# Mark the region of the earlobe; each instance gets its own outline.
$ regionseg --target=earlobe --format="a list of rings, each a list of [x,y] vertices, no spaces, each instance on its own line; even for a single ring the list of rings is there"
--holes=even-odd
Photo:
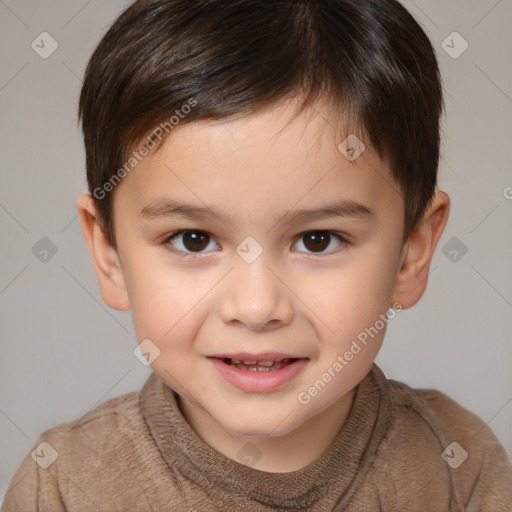
[[[98,280],[103,300],[109,307],[119,310],[129,310],[129,305],[128,295],[123,271],[120,259],[118,253],[108,240],[97,216],[96,211],[92,197],[88,194],[84,194],[77,199],[77,207],[80,215],[82,230],[92,258]]]
[[[403,309],[413,306],[423,295],[427,285],[430,266],[436,247],[446,225],[449,216],[450,202],[449,196],[445,192],[437,191],[422,220],[411,234],[404,248],[401,259],[401,265],[397,277],[392,302],[399,302]]]

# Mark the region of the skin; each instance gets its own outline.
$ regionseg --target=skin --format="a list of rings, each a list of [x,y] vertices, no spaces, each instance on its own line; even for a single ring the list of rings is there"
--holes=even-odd
[[[297,400],[299,393],[308,390],[366,328],[374,325],[393,303],[403,309],[413,306],[425,292],[432,255],[448,219],[450,198],[439,191],[421,222],[403,246],[404,201],[385,161],[380,160],[367,143],[364,153],[351,163],[337,148],[343,139],[325,119],[329,108],[320,104],[291,121],[294,103],[287,101],[244,118],[214,122],[195,122],[177,127],[158,150],[150,153],[114,190],[114,213],[117,248],[111,247],[103,233],[90,195],[78,198],[82,226],[96,270],[103,299],[112,309],[131,310],[138,342],[149,338],[161,351],[152,364],[153,372],[180,395],[179,408],[196,433],[217,451],[242,464],[236,453],[250,440],[262,454],[255,468],[280,473],[296,470],[314,461],[329,447],[349,415],[357,385],[366,376],[380,348],[385,332],[385,327],[306,405]],[[256,353],[275,351],[310,358],[297,377],[273,392],[244,392],[225,381],[207,356],[241,351]],[[328,217],[292,223],[274,221],[277,215],[341,200],[355,200],[373,211],[372,217]],[[211,208],[215,213],[206,218],[193,220],[177,216],[144,217],[141,210],[168,198]],[[235,250],[248,235],[254,238],[264,251],[253,263],[246,263]],[[182,237],[167,240],[178,230],[200,230],[210,236],[199,249]],[[311,243],[311,231],[328,231],[345,236],[346,243],[329,234],[320,248]]]

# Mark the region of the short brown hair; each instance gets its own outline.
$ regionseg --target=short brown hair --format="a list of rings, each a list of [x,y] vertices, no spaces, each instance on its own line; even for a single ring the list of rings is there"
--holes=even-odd
[[[387,161],[404,197],[405,213],[404,242],[421,219],[435,192],[440,148],[439,120],[444,107],[440,74],[434,50],[425,32],[404,7],[395,0],[187,0],[137,0],[120,15],[97,46],[88,64],[79,104],[79,118],[82,122],[86,154],[87,179],[105,232],[111,243],[116,246],[112,214],[112,198],[113,178],[121,179],[129,170],[121,171],[133,147],[159,125],[167,127],[166,132],[171,133],[169,120],[179,114],[181,123],[248,115],[286,97],[303,96],[300,112],[317,98],[327,98],[346,133],[357,133]],[[193,105],[183,116],[183,105]]]

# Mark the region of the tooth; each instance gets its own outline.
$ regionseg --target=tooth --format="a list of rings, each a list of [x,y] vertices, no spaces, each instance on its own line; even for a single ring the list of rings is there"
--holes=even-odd
[[[257,364],[250,365],[246,365],[244,361],[242,364],[242,362],[235,364],[237,360],[233,360],[228,364],[232,367],[241,370],[254,372],[255,371],[275,371],[280,369],[286,366],[285,364],[282,364],[282,361],[266,361],[260,362]],[[260,366],[262,362],[263,364]]]
[[[235,359],[231,359],[231,362],[234,364],[239,364],[243,361]]]
[[[248,361],[244,360],[243,363],[247,365],[253,365],[257,363],[257,361]]]

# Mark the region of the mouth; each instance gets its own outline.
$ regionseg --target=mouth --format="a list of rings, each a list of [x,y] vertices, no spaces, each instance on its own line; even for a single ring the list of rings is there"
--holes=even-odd
[[[309,359],[298,355],[289,353],[267,352],[257,354],[242,352],[237,353],[223,353],[210,356],[210,358],[217,359],[229,366],[248,371],[275,371],[301,360],[305,360]]]
[[[266,360],[243,360],[226,357],[224,358],[218,358],[225,364],[238,369],[249,371],[258,371],[262,372],[267,371],[275,371],[285,367],[296,362],[299,358],[270,359]]]
[[[308,362],[309,358],[288,354],[269,353],[261,354],[237,353],[239,354],[221,354],[208,357],[223,378],[231,385],[243,391],[253,393],[264,393],[278,390],[294,379],[304,368]]]

